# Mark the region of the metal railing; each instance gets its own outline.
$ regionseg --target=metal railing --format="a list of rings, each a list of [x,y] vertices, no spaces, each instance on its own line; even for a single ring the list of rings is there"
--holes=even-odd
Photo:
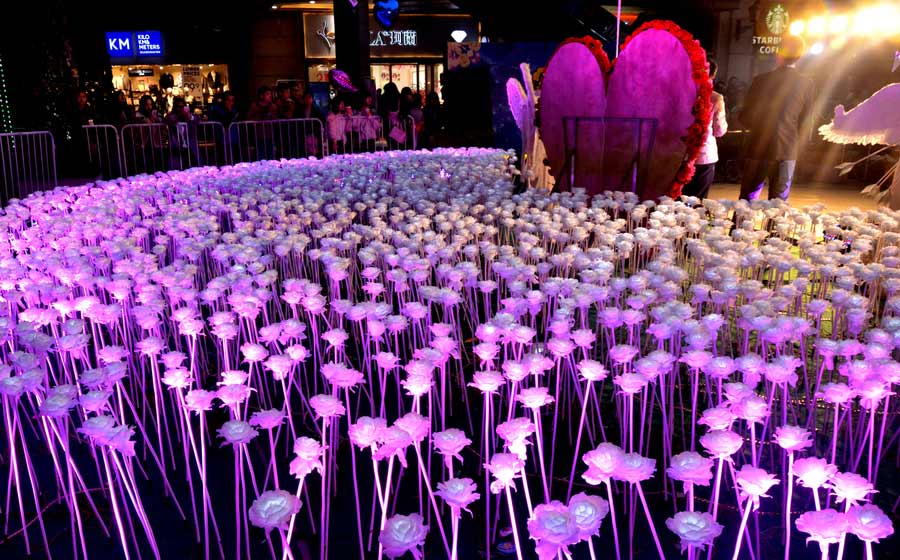
[[[287,119],[283,120],[232,122],[228,129],[227,145],[231,163],[259,161],[263,160],[320,157],[326,154],[322,122],[316,119]]]
[[[657,120],[648,118],[590,117],[565,116],[563,120],[565,158],[563,168],[557,171],[556,190],[569,190],[572,186],[585,188],[589,193],[597,193],[606,190],[624,190],[640,194],[646,182],[656,139]]]
[[[75,155],[86,163],[77,170],[78,177],[110,179],[145,173],[150,174],[201,166],[218,166],[271,159],[291,159],[323,156],[334,154],[416,149],[417,143],[416,126],[412,117],[392,118],[386,123],[378,116],[365,117],[342,117],[343,141],[333,142],[326,141],[326,126],[318,119],[300,119],[234,122],[227,127],[216,121],[165,123],[140,123],[124,125],[120,130],[109,124],[85,125],[75,138]],[[2,202],[57,186],[56,147],[50,131],[0,133],[0,171],[2,175]]]
[[[0,194],[3,205],[12,198],[22,198],[34,192],[57,186],[56,148],[51,132],[46,131],[0,133],[0,168],[2,168],[2,190]]]
[[[107,180],[126,175],[122,154],[122,150],[118,130],[112,125],[101,124],[97,125],[83,125],[86,142],[85,148],[87,157],[88,169],[90,176],[98,176]]]

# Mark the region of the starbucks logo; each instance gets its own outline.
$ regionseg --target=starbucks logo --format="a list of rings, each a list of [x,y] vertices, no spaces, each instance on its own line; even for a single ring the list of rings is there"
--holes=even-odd
[[[780,4],[775,4],[769,8],[766,18],[766,24],[769,32],[775,35],[782,35],[788,28],[789,15],[786,9]]]

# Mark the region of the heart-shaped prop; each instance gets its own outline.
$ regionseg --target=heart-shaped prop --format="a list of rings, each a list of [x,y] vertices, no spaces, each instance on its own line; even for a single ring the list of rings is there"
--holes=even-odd
[[[691,177],[709,125],[711,84],[704,50],[690,34],[671,22],[653,21],[646,23],[627,39],[617,59],[611,65],[597,42],[589,38],[568,40],[557,49],[547,66],[542,89],[540,109],[541,129],[551,167],[560,177],[562,186],[569,186],[568,177],[574,177],[574,186],[585,188],[590,195],[608,190],[630,190],[635,173],[640,173],[639,194],[642,199],[680,196],[681,188]],[[642,171],[636,169],[636,155],[649,153],[649,160],[641,163]],[[655,135],[651,122],[635,119],[655,119]],[[570,117],[582,117],[577,123]]]

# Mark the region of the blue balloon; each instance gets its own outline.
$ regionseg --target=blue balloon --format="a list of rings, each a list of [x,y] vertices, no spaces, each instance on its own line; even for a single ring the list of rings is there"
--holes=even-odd
[[[375,0],[374,9],[375,17],[383,27],[388,28],[392,27],[396,22],[399,15],[399,5],[398,0]]]

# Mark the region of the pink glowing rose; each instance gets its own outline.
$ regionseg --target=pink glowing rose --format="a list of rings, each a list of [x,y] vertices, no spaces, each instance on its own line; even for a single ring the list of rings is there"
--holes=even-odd
[[[268,531],[274,529],[286,530],[292,517],[299,512],[301,505],[300,500],[289,492],[283,490],[265,491],[254,501],[249,510],[249,519],[252,524]]]
[[[407,466],[406,459],[406,448],[413,443],[407,432],[396,426],[390,426],[380,431],[378,446],[373,456],[377,460],[387,459],[395,456],[405,468]]]
[[[793,473],[800,485],[810,489],[817,490],[825,485],[837,472],[837,468],[835,465],[828,463],[825,459],[813,457],[796,459],[793,465]]]
[[[759,423],[764,421],[769,416],[769,409],[767,401],[761,397],[754,395],[739,400],[731,402],[731,411],[737,417],[749,422]]]
[[[735,475],[737,484],[740,489],[741,497],[751,499],[755,510],[758,506],[760,497],[769,497],[766,493],[771,487],[776,485],[780,481],[771,474],[760,468],[754,467],[749,464],[745,464]]]
[[[468,478],[453,478],[443,482],[438,483],[438,490],[434,494],[440,497],[450,506],[459,510],[469,511],[468,506],[479,498],[479,494],[475,491],[477,487],[473,480]]]
[[[468,384],[487,394],[497,392],[500,387],[504,385],[505,381],[504,377],[500,374],[493,371],[481,371],[474,374],[473,381]]]
[[[542,504],[535,507],[532,518],[527,523],[528,530],[532,539],[536,541],[536,548],[540,560],[551,560],[557,557],[560,551],[579,541],[579,528],[574,517],[568,507],[558,501],[553,501],[547,504]]]
[[[419,549],[424,543],[428,528],[424,525],[422,516],[418,514],[410,514],[409,516],[401,515],[396,515],[386,520],[385,525],[379,536],[379,541],[382,545],[387,556],[393,559],[402,556],[409,551],[415,560],[422,559],[422,553]]]
[[[648,385],[648,380],[642,375],[638,373],[624,373],[613,378],[613,383],[618,386],[622,393],[628,395],[632,395],[638,392]]]
[[[241,404],[249,397],[253,389],[243,384],[239,384],[237,385],[226,385],[219,388],[216,393],[216,397],[228,406],[233,406]]]
[[[597,485],[609,480],[618,469],[625,456],[625,452],[618,446],[611,443],[605,442],[600,444],[593,450],[589,451],[583,455],[582,460],[588,467],[588,471],[583,474],[583,478],[590,484]]]
[[[668,475],[675,480],[704,486],[708,486],[712,477],[713,460],[702,456],[698,453],[688,451],[677,454],[670,459],[670,465],[667,469]]]
[[[185,408],[193,412],[198,413],[210,410],[212,408],[213,400],[217,397],[216,392],[199,389],[195,389],[185,393]]]
[[[295,457],[291,462],[289,466],[289,472],[297,478],[301,480],[314,471],[322,472],[324,468],[323,461],[325,450],[318,441],[308,437],[301,437],[296,439],[293,448]]]
[[[409,412],[395,421],[394,425],[406,432],[414,443],[419,443],[427,437],[431,427],[429,419],[417,413]]]
[[[536,410],[542,406],[553,403],[555,399],[549,395],[548,387],[530,387],[520,391],[516,398],[524,406],[529,409]]]
[[[704,512],[695,512],[685,511],[676,513],[673,517],[666,520],[666,526],[680,538],[682,552],[690,546],[700,549],[711,544],[722,532],[723,526],[715,521],[711,514]]]
[[[524,461],[526,458],[526,453],[528,442],[527,440],[536,430],[534,423],[530,419],[523,417],[518,417],[513,419],[499,424],[496,429],[496,433],[503,439],[507,448],[510,452],[515,454]]]
[[[231,420],[224,423],[218,431],[219,436],[225,439],[225,443],[235,445],[248,443],[259,434],[248,422],[237,420]]]
[[[594,382],[601,381],[607,377],[608,373],[605,367],[601,363],[594,360],[586,359],[579,362],[577,366],[582,378],[590,382]]]
[[[683,353],[679,361],[688,365],[692,369],[699,370],[705,367],[713,357],[710,352],[703,350],[690,350]]]
[[[525,464],[518,456],[508,453],[497,453],[492,456],[490,462],[484,466],[491,472],[495,479],[490,486],[491,493],[498,494],[513,483],[514,479],[520,472]]]
[[[378,352],[375,356],[376,363],[381,370],[390,370],[394,369],[398,366],[399,360],[396,355],[390,352]]]
[[[726,430],[730,429],[734,422],[735,416],[730,409],[724,406],[710,408],[703,411],[701,417],[698,421],[698,424],[705,425],[711,430]]]
[[[701,371],[712,379],[724,379],[731,375],[736,369],[735,361],[731,358],[726,356],[718,356],[711,359],[701,367]]]
[[[245,360],[250,363],[259,362],[265,360],[268,356],[268,352],[264,346],[252,343],[246,343],[241,346],[240,350]]]
[[[837,503],[848,502],[851,506],[867,500],[869,495],[876,492],[872,484],[866,478],[854,473],[838,472],[831,477],[828,486],[837,497]]]
[[[373,418],[364,416],[357,419],[356,424],[351,424],[348,431],[351,442],[360,448],[370,448],[376,444],[382,432],[386,427],[386,420],[383,418]]]
[[[816,393],[816,397],[821,398],[827,402],[833,404],[843,404],[852,399],[855,395],[855,391],[846,384],[842,383],[826,383],[821,386],[819,391]]]
[[[813,443],[811,439],[811,432],[797,426],[781,426],[776,429],[774,440],[784,451],[791,452],[802,450],[810,447]]]
[[[426,374],[409,373],[405,379],[401,381],[408,394],[414,397],[420,397],[426,395],[431,389],[434,383],[434,379],[432,373],[430,372]]]
[[[529,373],[529,370],[526,364],[520,361],[512,360],[506,360],[502,366],[504,376],[510,381],[514,383],[518,383],[527,377]]]
[[[432,440],[435,448],[444,458],[445,462],[449,467],[452,463],[453,458],[463,461],[460,452],[472,442],[462,430],[452,428],[439,432],[435,432],[432,436]]]
[[[609,349],[609,356],[615,363],[620,365],[631,362],[639,352],[638,348],[630,345],[618,344]]]
[[[612,477],[617,480],[621,480],[632,483],[638,483],[652,477],[656,467],[656,460],[644,457],[637,453],[626,453],[622,457]]]
[[[730,460],[730,456],[737,452],[743,444],[743,438],[736,433],[730,430],[712,430],[700,438],[700,442],[709,454],[716,458]]]
[[[322,375],[334,386],[339,388],[348,389],[352,388],[364,381],[365,377],[361,372],[348,367],[344,364],[332,363],[322,365]]]
[[[877,506],[873,504],[860,505],[853,505],[846,514],[849,526],[848,531],[864,541],[871,542],[879,542],[880,539],[889,537],[894,531],[893,525],[891,519]]]
[[[273,429],[279,426],[284,421],[285,414],[282,410],[274,409],[256,411],[251,417],[250,422],[251,425],[264,429]]]
[[[579,493],[571,497],[568,504],[568,508],[574,519],[579,532],[579,540],[588,540],[593,536],[598,535],[603,520],[609,512],[609,505],[607,501],[599,496],[589,495],[585,493]]]
[[[329,395],[314,395],[309,400],[310,405],[318,418],[329,418],[342,415],[346,412],[344,405],[338,399]]]
[[[848,521],[846,515],[833,509],[825,509],[818,511],[809,511],[802,514],[796,519],[795,524],[798,530],[809,535],[807,542],[811,540],[818,542],[822,550],[827,550],[828,545],[840,542],[848,528]]]
[[[744,399],[756,396],[753,388],[745,384],[736,382],[726,383],[725,382],[724,387],[725,396],[729,403],[733,403],[738,402]]]

